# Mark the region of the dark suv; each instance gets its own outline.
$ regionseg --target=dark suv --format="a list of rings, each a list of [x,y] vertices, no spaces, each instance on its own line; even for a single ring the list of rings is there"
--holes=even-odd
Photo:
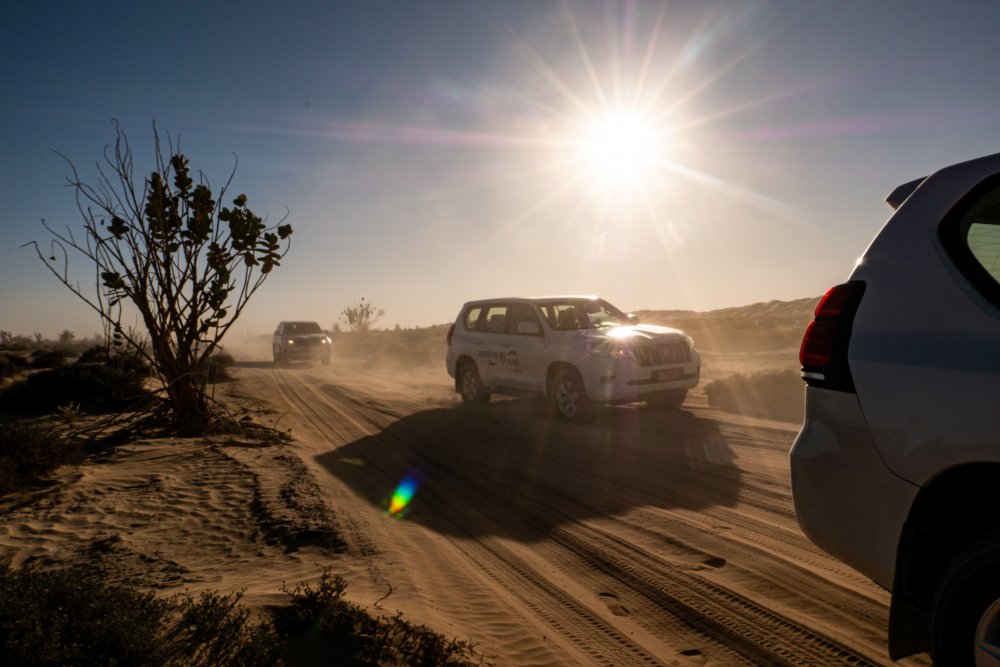
[[[316,322],[304,321],[279,322],[274,334],[272,348],[274,363],[283,364],[296,360],[319,360],[325,365],[330,364],[331,352],[331,340]]]

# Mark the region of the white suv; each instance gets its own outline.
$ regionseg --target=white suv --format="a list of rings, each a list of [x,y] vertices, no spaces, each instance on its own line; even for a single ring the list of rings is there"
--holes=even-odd
[[[579,422],[590,418],[592,402],[621,403],[643,400],[670,409],[680,408],[689,390],[699,382],[700,358],[690,337],[676,329],[638,324],[637,319],[596,297],[564,297],[491,299],[466,303],[448,333],[447,371],[455,380],[455,389],[466,403],[486,403],[492,393],[534,392],[546,396],[560,416]]]
[[[817,544],[893,592],[889,618],[889,654],[895,659],[930,649],[937,665],[1000,665],[1000,154],[949,167],[896,189],[886,200],[896,211],[857,264],[848,282],[831,289],[819,305],[803,340],[800,357],[807,386],[805,421],[791,452],[792,488],[797,519],[806,534]]]

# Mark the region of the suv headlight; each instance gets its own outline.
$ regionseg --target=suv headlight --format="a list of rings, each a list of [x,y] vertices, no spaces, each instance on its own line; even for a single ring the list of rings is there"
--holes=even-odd
[[[294,345],[295,343],[294,339],[286,339],[285,342],[288,345]]]
[[[594,356],[618,360],[629,359],[636,362],[637,360],[634,350],[630,345],[624,343],[611,341],[595,341],[585,343],[584,346],[587,352]]]

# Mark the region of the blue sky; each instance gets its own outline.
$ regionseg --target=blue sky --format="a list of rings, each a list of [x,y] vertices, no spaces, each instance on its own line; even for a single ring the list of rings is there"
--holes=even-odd
[[[291,252],[236,325],[236,332],[268,333],[280,319],[314,319],[329,327],[343,308],[361,295],[387,311],[381,325],[421,326],[451,321],[465,300],[504,295],[598,293],[624,309],[679,308],[705,310],[760,301],[816,296],[843,279],[890,212],[882,199],[895,185],[955,162],[1000,149],[1000,2],[759,2],[403,1],[210,3],[92,3],[7,0],[0,13],[0,329],[53,336],[66,327],[81,335],[99,331],[98,321],[50,276],[23,242],[47,239],[38,219],[79,230],[81,225],[59,150],[92,182],[95,162],[113,138],[112,117],[128,131],[139,167],[149,164],[154,119],[161,132],[178,136],[194,167],[219,184],[240,158],[232,190],[248,194],[251,207],[277,221],[286,211],[295,230]],[[635,111],[655,130],[656,158],[628,183],[601,183],[581,158],[580,139],[593,118]]]

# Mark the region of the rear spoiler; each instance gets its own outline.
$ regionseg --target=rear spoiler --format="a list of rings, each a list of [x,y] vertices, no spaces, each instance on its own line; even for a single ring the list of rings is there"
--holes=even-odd
[[[908,198],[927,177],[922,177],[903,184],[897,187],[886,197],[885,201],[895,210]]]

